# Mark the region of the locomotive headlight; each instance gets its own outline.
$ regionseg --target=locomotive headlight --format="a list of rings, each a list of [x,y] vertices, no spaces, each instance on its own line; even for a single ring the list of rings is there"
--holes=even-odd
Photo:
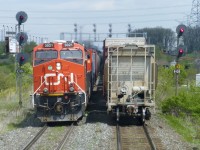
[[[61,63],[56,63],[56,68],[57,70],[61,70]]]
[[[46,94],[48,93],[48,88],[45,87],[43,90],[43,93]]]

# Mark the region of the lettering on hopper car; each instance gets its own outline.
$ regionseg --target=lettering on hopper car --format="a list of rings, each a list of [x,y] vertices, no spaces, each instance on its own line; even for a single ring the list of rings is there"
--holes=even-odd
[[[48,81],[48,77],[55,77],[56,75],[56,73],[48,73],[44,75],[45,85],[59,85],[60,83],[60,78],[62,77],[63,79],[64,75],[61,73],[60,72],[57,76],[57,82],[55,82],[51,83],[53,82],[49,83]],[[67,80],[65,77],[65,82]]]

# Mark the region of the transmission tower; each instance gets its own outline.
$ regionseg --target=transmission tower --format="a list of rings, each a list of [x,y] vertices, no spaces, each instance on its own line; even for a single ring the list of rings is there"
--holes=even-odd
[[[199,28],[200,24],[200,0],[193,0],[191,12],[190,17],[189,25],[192,26],[198,26]]]

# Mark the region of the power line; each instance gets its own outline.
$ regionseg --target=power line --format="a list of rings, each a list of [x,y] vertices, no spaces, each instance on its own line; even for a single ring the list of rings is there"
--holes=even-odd
[[[56,11],[48,10],[50,11],[43,10],[45,11],[32,10],[30,11],[28,10],[29,13],[49,13],[47,14],[51,13],[55,14],[56,13],[77,13],[90,12],[88,13],[93,12],[97,12],[98,14],[98,12],[102,13],[107,12],[112,12],[127,11],[136,11],[141,10],[139,11],[149,10],[164,9],[182,7],[186,7],[190,6],[187,4],[183,4],[185,5],[173,5],[169,6],[157,7],[144,7],[136,8],[126,9],[122,9],[106,10],[73,10],[75,9],[70,10]],[[19,10],[17,10],[0,10],[0,12],[15,12]]]
[[[95,18],[99,19],[100,18],[119,18],[132,17],[151,16],[171,15],[178,14],[183,14],[186,12],[172,12],[168,13],[168,12],[166,13],[158,13],[146,14],[142,14],[136,15],[138,14],[130,15],[124,15],[116,16],[118,15],[112,16],[107,16],[109,15],[103,16],[98,16],[99,17],[97,18],[97,16],[88,17],[89,16],[85,17],[65,17],[67,16],[63,17],[58,16],[60,17],[45,17],[45,19],[90,19]],[[29,17],[32,19],[44,19],[44,15],[43,17],[39,16],[41,17]],[[12,19],[15,17],[5,16],[0,16],[2,18],[12,18]]]
[[[161,22],[172,21],[176,21],[177,18],[173,19],[159,19],[151,20],[135,21],[119,22],[120,21],[114,22],[113,20],[112,24],[121,24],[134,23],[132,24],[140,23],[155,22]],[[58,25],[60,26],[73,25],[73,23],[34,23],[28,24],[28,22],[26,26],[30,26],[34,25],[34,26],[36,25],[38,26],[42,25],[40,26],[47,25]],[[98,22],[95,24],[102,25],[109,24],[109,22],[99,23]],[[79,23],[77,24],[86,25],[92,25],[92,23]],[[15,25],[12,23],[0,23],[0,24],[4,25],[2,24],[10,24]]]

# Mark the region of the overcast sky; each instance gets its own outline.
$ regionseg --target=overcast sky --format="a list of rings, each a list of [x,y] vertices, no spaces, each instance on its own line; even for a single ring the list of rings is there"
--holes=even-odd
[[[24,24],[24,28],[30,37],[47,37],[51,41],[60,38],[60,32],[73,33],[74,31],[74,23],[77,23],[78,27],[78,32],[87,33],[93,33],[93,24],[96,24],[97,33],[108,33],[110,22],[112,25],[112,33],[126,33],[128,29],[128,24],[132,24],[131,25],[132,30],[147,27],[156,27],[158,26],[166,28],[170,28],[175,31],[176,26],[180,23],[187,24],[187,15],[189,15],[191,11],[192,5],[192,0],[34,0],[30,1],[24,0],[0,0],[0,29],[13,30],[17,22],[15,17],[17,12],[21,11],[25,11],[28,15],[28,20]]]

